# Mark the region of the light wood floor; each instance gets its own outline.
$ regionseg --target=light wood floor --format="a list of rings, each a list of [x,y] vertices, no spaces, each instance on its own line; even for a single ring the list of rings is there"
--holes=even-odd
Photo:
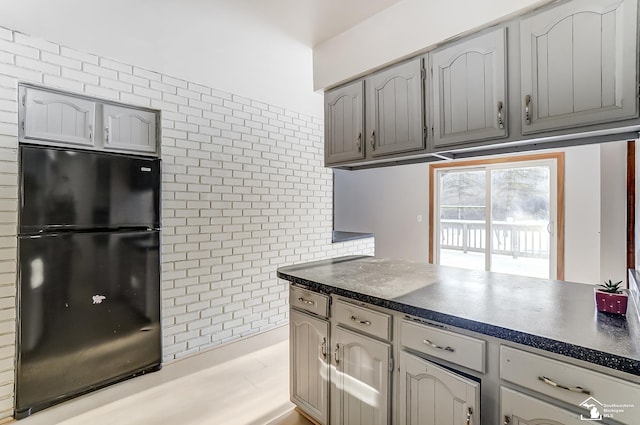
[[[114,425],[311,425],[307,420],[294,411],[289,399],[289,365],[288,328],[284,327],[166,365],[160,371],[126,381],[45,410],[19,421],[17,425]]]

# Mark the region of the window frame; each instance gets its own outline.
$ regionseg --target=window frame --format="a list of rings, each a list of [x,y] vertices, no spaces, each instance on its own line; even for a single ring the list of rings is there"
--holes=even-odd
[[[538,154],[496,157],[473,160],[464,160],[430,164],[429,169],[429,245],[428,262],[434,264],[436,244],[435,236],[436,222],[436,213],[435,206],[440,203],[435,198],[437,192],[435,186],[435,178],[436,170],[451,168],[459,168],[486,167],[498,164],[505,165],[512,163],[551,160],[555,160],[556,168],[556,220],[556,275],[555,279],[564,280],[564,259],[565,197],[565,169],[564,152],[539,153]]]

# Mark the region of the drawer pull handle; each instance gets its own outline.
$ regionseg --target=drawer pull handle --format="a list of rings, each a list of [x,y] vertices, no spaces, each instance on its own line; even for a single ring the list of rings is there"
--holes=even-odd
[[[327,353],[326,348],[327,342],[326,338],[323,337],[323,339],[321,345],[321,353],[324,360],[328,359],[327,358]]]
[[[339,349],[339,344],[336,344],[334,355],[335,364],[338,365],[340,364],[339,357],[338,359]]]
[[[365,325],[369,326],[370,324],[371,326],[371,322],[367,320],[360,320],[354,316],[353,315],[350,317],[351,321],[352,321]]]
[[[315,303],[314,301],[303,299],[305,298],[300,297],[299,296],[298,301],[304,304],[310,305],[314,305]]]
[[[466,425],[470,425],[471,424],[471,420],[473,412],[472,408],[470,407],[469,406],[467,413],[466,421]]]
[[[573,392],[589,395],[591,394],[591,392],[582,388],[578,386],[574,387],[570,387],[560,384],[559,384],[548,378],[544,376],[540,376],[538,379],[548,385]]]
[[[436,344],[431,341],[427,339],[425,339],[424,338],[423,343],[432,347],[438,349],[450,352],[455,352],[455,349],[449,346],[444,347]]]

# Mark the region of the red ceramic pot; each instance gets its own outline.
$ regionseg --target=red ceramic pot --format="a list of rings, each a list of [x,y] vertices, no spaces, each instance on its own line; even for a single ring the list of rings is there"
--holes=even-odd
[[[595,288],[595,298],[597,310],[603,312],[625,315],[627,310],[628,296],[626,292],[614,294],[601,291]]]

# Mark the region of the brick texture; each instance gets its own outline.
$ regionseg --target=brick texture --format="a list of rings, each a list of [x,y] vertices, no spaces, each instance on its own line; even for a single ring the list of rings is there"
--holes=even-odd
[[[288,323],[288,284],[276,278],[278,266],[342,255],[373,253],[373,239],[332,244],[332,173],[323,166],[322,119],[264,103],[85,52],[0,28],[0,404],[0,419],[12,416],[16,334],[16,241],[18,196],[17,135],[17,82],[29,82],[135,105],[149,106],[161,110],[161,157],[163,161],[162,194],[162,301],[163,359],[167,362],[281,325]]]

